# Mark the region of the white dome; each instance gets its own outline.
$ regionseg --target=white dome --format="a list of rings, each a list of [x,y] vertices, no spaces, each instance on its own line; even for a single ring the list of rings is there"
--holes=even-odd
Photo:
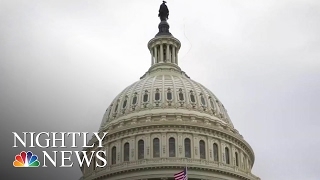
[[[225,126],[228,126],[233,129],[232,123],[223,105],[211,91],[199,83],[191,79],[179,68],[173,65],[164,63],[160,66],[154,67],[147,72],[141,79],[124,89],[112,102],[106,111],[101,124],[101,128],[105,129],[112,125],[131,117],[145,115],[145,116],[162,113],[168,113],[185,115],[190,116],[190,115],[203,117],[210,122],[218,122]]]
[[[85,151],[106,150],[107,167],[99,168],[93,165],[81,168],[83,175],[82,179],[87,180],[97,179],[102,180],[168,180],[172,179],[174,174],[188,166],[188,180],[218,179],[243,180],[260,180],[251,171],[255,158],[253,150],[233,126],[225,108],[213,93],[202,85],[189,78],[178,66],[178,52],[180,48],[180,42],[169,33],[169,24],[163,20],[159,25],[159,33],[147,43],[151,54],[151,67],[139,80],[126,88],[113,100],[105,113],[98,132],[109,132],[103,142],[103,147],[86,148]],[[97,139],[93,137],[88,144],[97,143]]]

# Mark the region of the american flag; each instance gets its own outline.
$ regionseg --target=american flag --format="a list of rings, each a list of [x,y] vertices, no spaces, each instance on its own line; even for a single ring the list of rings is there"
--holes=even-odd
[[[184,170],[174,175],[175,180],[188,180],[187,173],[187,168],[184,169]]]

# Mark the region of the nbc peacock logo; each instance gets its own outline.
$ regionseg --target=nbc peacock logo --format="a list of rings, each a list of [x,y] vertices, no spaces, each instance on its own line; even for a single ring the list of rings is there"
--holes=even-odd
[[[37,159],[38,159],[37,155],[32,155],[34,154],[30,151],[27,152],[23,151],[21,153],[15,156],[15,161],[13,162],[13,166],[16,167],[39,167],[40,163]]]

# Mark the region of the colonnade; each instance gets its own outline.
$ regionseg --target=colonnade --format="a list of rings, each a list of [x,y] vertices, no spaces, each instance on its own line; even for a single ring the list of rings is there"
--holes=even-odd
[[[159,63],[173,63],[178,65],[178,51],[177,47],[171,44],[160,44],[154,46],[150,49],[151,57],[151,65],[153,65]]]

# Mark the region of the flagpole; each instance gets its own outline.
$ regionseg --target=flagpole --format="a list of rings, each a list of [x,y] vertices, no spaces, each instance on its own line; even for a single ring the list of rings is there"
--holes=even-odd
[[[188,180],[188,173],[187,173],[187,161],[186,161],[186,177],[187,177],[186,180]],[[186,159],[187,160],[187,159]]]

